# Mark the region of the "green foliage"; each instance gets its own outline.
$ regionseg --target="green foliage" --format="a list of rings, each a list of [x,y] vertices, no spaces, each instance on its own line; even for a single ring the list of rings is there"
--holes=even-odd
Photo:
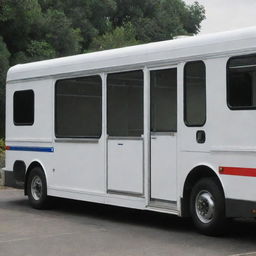
[[[25,50],[29,41],[39,32],[37,28],[38,28],[41,18],[41,8],[37,0],[2,0],[3,2],[4,11],[1,16],[2,22],[0,22],[0,27],[1,35],[4,39],[4,40],[7,45],[9,50],[12,54],[21,51]]]
[[[48,43],[56,50],[57,56],[62,56],[76,54],[81,52],[81,47],[80,43],[82,40],[80,33],[80,29],[76,28],[72,28],[72,24],[71,20],[66,17],[63,11],[53,10],[55,9],[49,9],[44,16],[44,23],[42,27],[45,32],[45,36]]]
[[[10,54],[7,48],[5,43],[4,42],[2,37],[0,35],[0,83],[3,83],[5,81],[6,73],[7,70],[9,66],[9,60]]]
[[[38,41],[32,40],[28,46],[26,51],[28,56],[32,59],[36,61],[37,60],[50,59],[55,57],[56,56],[56,52],[55,50],[48,42],[44,41]]]
[[[133,45],[141,43],[171,39],[176,36],[182,34],[197,34],[200,30],[200,25],[205,16],[204,8],[197,2],[191,5],[186,5],[183,0],[78,0],[74,1],[68,0],[0,0],[0,137],[4,136],[4,109],[5,81],[7,69],[11,66],[16,64],[76,54],[80,53]]]
[[[5,84],[6,74],[9,67],[9,60],[10,54],[5,43],[4,42],[2,37],[0,35],[0,136],[4,134],[5,122],[4,124],[5,116]]]
[[[140,41],[136,40],[135,35],[135,31],[131,23],[128,23],[123,26],[119,27],[116,27],[113,31],[109,32],[106,33],[100,36],[94,38],[90,46],[90,50],[94,51],[97,50],[102,50],[116,48],[127,46],[135,45],[141,43]]]
[[[0,138],[0,153],[4,152],[5,150],[5,142],[3,138]]]
[[[195,2],[195,3],[191,5],[186,7],[188,9],[188,13],[187,14],[184,18],[183,23],[184,21],[184,27],[188,33],[196,34],[200,32],[201,25],[200,27],[200,25],[202,21],[206,18],[205,15],[205,11],[204,7],[197,2]]]
[[[60,11],[64,13],[72,22],[72,28],[80,28],[82,38],[82,42],[81,42],[83,50],[87,49],[89,44],[96,35],[102,34],[108,31],[108,26],[107,21],[108,19],[116,8],[116,0],[78,0],[74,1],[66,0],[38,0],[44,12],[47,12],[48,9],[52,9]]]
[[[158,41],[171,39],[178,35],[197,34],[200,29],[200,25],[201,21],[205,18],[204,13],[203,7],[196,3],[191,6],[186,5],[183,1],[177,0],[162,0],[155,3],[155,7],[153,11],[155,15],[142,16],[133,21],[134,25],[136,29],[138,39],[144,42]],[[200,16],[195,15],[196,10],[199,10],[197,14]]]
[[[4,167],[5,157],[4,158],[5,154],[5,144],[4,139],[1,139],[0,137],[0,168]]]

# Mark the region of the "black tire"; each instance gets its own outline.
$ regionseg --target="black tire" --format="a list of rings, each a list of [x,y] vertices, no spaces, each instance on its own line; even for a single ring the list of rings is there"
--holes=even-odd
[[[202,233],[208,235],[214,235],[212,236],[220,235],[224,233],[226,228],[225,207],[225,200],[222,188],[220,186],[215,178],[204,178],[199,180],[192,189],[190,200],[190,211],[195,227]]]
[[[29,174],[27,182],[27,191],[29,202],[32,207],[36,209],[45,209],[49,207],[50,199],[47,195],[47,187],[45,175],[43,171],[40,167],[34,167]],[[38,187],[34,189],[32,187],[32,181],[34,185],[36,181],[38,181],[37,185]],[[41,181],[41,185],[40,187],[40,183]]]

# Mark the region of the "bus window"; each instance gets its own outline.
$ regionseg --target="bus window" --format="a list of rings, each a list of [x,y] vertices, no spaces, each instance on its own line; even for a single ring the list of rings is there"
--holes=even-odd
[[[61,138],[98,138],[101,136],[102,128],[102,82],[100,76],[87,76],[89,77],[84,77],[60,80],[56,82],[55,91],[55,133],[56,137]]]
[[[184,72],[184,121],[187,126],[203,126],[206,121],[206,73],[205,66],[204,62],[200,61],[190,62],[185,65]]]
[[[14,93],[13,100],[13,114],[14,124],[18,126],[19,125],[33,125],[34,121],[34,92],[31,90],[25,90],[21,91],[17,91]]]
[[[151,108],[151,132],[176,132],[177,130],[177,68],[171,68],[173,69],[155,70],[150,72],[151,90],[151,96],[150,100]]]
[[[250,55],[248,56],[243,56],[231,58],[228,63],[227,68],[227,98],[228,106],[232,109],[251,109],[256,107],[256,55]]]
[[[139,71],[134,71],[118,73],[109,74],[107,78],[107,103],[108,107],[107,110],[108,126],[107,128],[109,136],[121,136],[140,137],[143,133],[143,73],[140,69]]]

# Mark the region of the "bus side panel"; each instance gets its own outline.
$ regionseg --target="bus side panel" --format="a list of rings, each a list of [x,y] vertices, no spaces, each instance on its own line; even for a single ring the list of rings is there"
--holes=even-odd
[[[44,79],[46,80],[28,81],[22,81],[11,84],[7,84],[6,89],[6,146],[9,146],[11,150],[6,150],[6,170],[12,172],[15,161],[20,160],[25,162],[27,168],[32,161],[37,160],[51,165],[52,152],[38,152],[43,148],[52,149],[53,134],[52,136],[53,124],[52,114],[53,108],[52,81],[51,79]],[[15,125],[13,118],[13,99],[15,91],[23,91],[25,90],[33,90],[34,94],[34,123],[31,125]],[[31,150],[25,150],[28,146]]]
[[[51,176],[51,188],[75,191],[94,192],[105,192],[105,182],[104,159],[104,144],[102,138],[97,141],[93,142],[82,142],[78,143],[66,142],[56,142],[54,148],[54,170]]]
[[[227,98],[227,83],[228,79],[227,74],[227,65],[229,58],[234,56],[230,56],[214,60],[209,63],[208,67],[211,71],[210,83],[208,89],[210,96],[208,101],[209,117],[209,121],[212,124],[209,126],[210,140],[210,150],[215,167],[217,172],[219,172],[219,167],[232,167],[239,168],[240,175],[231,175],[226,173],[220,172],[220,176],[224,186],[226,198],[249,201],[256,201],[256,181],[255,177],[244,176],[244,170],[248,168],[252,169],[256,167],[255,161],[256,151],[256,136],[255,132],[256,122],[256,110],[232,110],[228,107]]]
[[[181,121],[181,137],[179,145],[180,154],[178,159],[179,167],[179,193],[183,196],[183,189],[186,178],[191,170],[195,167],[201,165],[209,166],[218,176],[223,187],[226,202],[232,202],[227,204],[227,212],[230,217],[243,217],[252,216],[253,206],[256,210],[256,179],[254,176],[256,150],[256,138],[255,134],[256,120],[256,114],[255,110],[230,110],[227,104],[227,76],[226,67],[229,57],[213,59],[205,61],[206,65],[207,83],[207,119],[206,124],[202,127],[186,127]],[[197,130],[204,130],[206,134],[206,146],[197,146],[195,135]],[[236,172],[225,172],[230,168],[238,168]],[[242,212],[239,210],[242,206],[246,209]],[[233,201],[236,207],[231,206]],[[228,208],[232,207],[232,212]],[[224,166],[224,172],[221,171]]]

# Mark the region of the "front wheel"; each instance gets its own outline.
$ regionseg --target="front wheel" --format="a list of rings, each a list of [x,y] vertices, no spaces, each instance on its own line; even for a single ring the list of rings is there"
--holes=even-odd
[[[39,209],[43,209],[48,207],[49,203],[49,199],[47,196],[47,188],[45,175],[43,171],[40,167],[34,167],[29,174],[27,184],[27,189],[28,197],[30,204],[33,208]]]
[[[223,192],[216,179],[212,178],[204,178],[199,180],[192,189],[190,200],[190,211],[194,224],[199,231],[204,234],[211,235],[218,235],[224,232],[226,223],[225,212],[225,203],[224,196]]]

